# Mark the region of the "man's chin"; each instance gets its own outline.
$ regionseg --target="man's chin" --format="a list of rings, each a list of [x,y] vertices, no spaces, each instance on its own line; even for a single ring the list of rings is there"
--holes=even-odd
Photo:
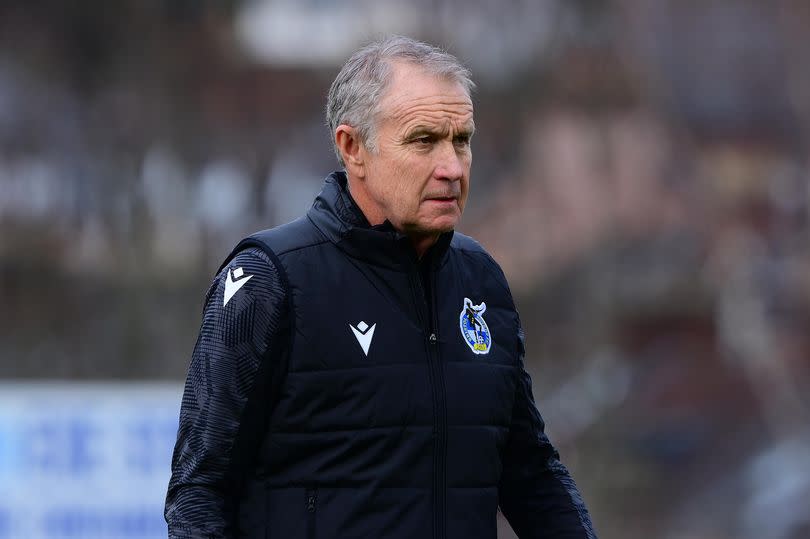
[[[423,216],[409,223],[405,223],[401,230],[408,235],[436,235],[454,230],[461,218],[461,212],[457,209],[452,212],[443,212],[429,216]]]
[[[438,219],[421,227],[420,232],[427,234],[434,234],[436,235],[448,232],[454,230],[459,220],[458,218],[446,218],[444,219]]]

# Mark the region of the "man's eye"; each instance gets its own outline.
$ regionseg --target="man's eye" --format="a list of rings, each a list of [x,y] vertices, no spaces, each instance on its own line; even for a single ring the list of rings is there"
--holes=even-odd
[[[427,145],[433,142],[433,138],[430,136],[422,136],[414,139],[413,140],[415,143]]]
[[[470,137],[465,135],[466,136],[461,136],[455,137],[454,142],[458,145],[465,146],[469,145],[470,141]]]

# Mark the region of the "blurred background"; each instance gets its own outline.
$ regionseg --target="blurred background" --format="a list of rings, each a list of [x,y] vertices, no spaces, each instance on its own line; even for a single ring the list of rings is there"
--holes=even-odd
[[[0,15],[0,539],[165,537],[162,511],[181,388],[199,324],[204,294],[222,258],[244,234],[291,220],[306,210],[325,176],[336,167],[323,117],[326,91],[341,64],[358,45],[385,32],[402,33],[444,46],[469,65],[478,84],[471,199],[460,230],[477,237],[502,265],[511,283],[527,335],[527,363],[550,436],[579,484],[601,539],[810,539],[810,142],[810,3],[802,0],[345,0],[132,0],[75,2],[2,0]],[[503,521],[501,538],[515,537]]]

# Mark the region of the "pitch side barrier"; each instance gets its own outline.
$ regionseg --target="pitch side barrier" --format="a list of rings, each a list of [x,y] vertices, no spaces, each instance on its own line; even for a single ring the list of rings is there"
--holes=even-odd
[[[170,473],[171,454],[176,436],[182,385],[153,383],[77,383],[52,382],[5,382],[0,385],[0,539],[165,539],[167,531],[163,516],[163,506]]]

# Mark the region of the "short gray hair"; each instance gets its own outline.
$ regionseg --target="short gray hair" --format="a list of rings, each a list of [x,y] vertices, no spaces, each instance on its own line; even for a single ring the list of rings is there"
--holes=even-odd
[[[458,59],[449,53],[432,45],[406,37],[395,35],[371,42],[354,53],[343,66],[330,87],[326,108],[326,118],[336,155],[341,166],[345,166],[341,153],[334,140],[335,129],[343,123],[357,128],[360,139],[370,151],[376,151],[375,123],[380,100],[390,80],[392,61],[401,61],[416,64],[432,74],[449,79],[462,85],[469,96],[475,85],[471,78],[471,73]]]

